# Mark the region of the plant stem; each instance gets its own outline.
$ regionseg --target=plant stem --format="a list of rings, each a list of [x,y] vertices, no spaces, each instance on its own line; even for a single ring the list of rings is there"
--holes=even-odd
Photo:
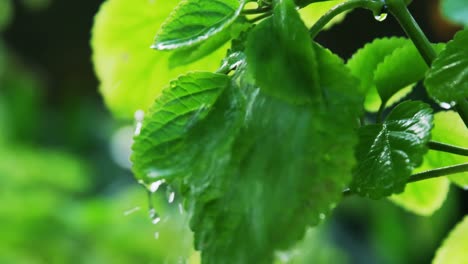
[[[242,10],[241,14],[244,15],[262,14],[268,12],[272,10],[271,6],[266,6],[268,7],[263,7],[256,9],[246,9]]]
[[[260,15],[249,20],[248,21],[248,22],[253,23],[255,23],[259,21],[272,15],[272,13],[270,12],[266,12],[268,13],[264,13]]]
[[[413,42],[421,54],[427,65],[430,67],[437,54],[431,45],[429,41],[417,23],[412,16],[408,9],[404,0],[386,0],[387,7],[390,12],[398,21],[408,36]]]
[[[427,145],[431,150],[441,151],[454,154],[465,156],[468,156],[468,148],[465,148],[457,146],[447,144],[433,141],[429,141]]]
[[[443,176],[447,176],[453,174],[465,172],[468,172],[468,163],[465,163],[461,164],[439,168],[414,174],[408,179],[407,183],[412,183],[420,181]],[[356,194],[353,192],[348,188],[341,193],[345,197],[350,196]]]
[[[383,1],[361,0],[350,0],[343,3],[337,5],[331,9],[324,15],[313,25],[309,31],[312,39],[314,39],[318,34],[326,25],[329,22],[336,16],[343,12],[357,8],[364,8],[370,10],[375,14],[380,13],[384,6]]]
[[[460,116],[464,122],[466,127],[468,128],[468,101],[467,99],[464,99],[457,101],[456,107],[455,107]]]
[[[462,164],[461,164],[450,166],[440,168],[423,172],[412,175],[407,182],[408,183],[416,182],[419,181],[438,177],[443,176],[464,172],[468,172],[468,163],[464,163]]]
[[[376,123],[381,123],[383,119],[383,112],[385,109],[385,107],[387,103],[386,101],[382,101],[378,111],[377,114],[376,119]]]

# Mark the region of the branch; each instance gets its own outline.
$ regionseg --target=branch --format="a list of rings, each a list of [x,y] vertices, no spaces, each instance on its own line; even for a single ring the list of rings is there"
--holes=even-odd
[[[428,149],[439,151],[455,154],[464,156],[468,156],[468,148],[461,147],[447,144],[433,141],[431,141],[426,145],[430,148]]]
[[[443,176],[464,172],[468,172],[468,163],[464,163],[462,164],[461,164],[450,166],[440,168],[423,172],[412,175],[407,182],[408,183],[416,182],[419,181],[438,177]]]

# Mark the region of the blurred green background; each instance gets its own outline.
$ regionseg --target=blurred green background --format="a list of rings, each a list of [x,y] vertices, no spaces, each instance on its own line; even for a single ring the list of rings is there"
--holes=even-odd
[[[166,186],[149,198],[144,188],[137,184],[130,172],[128,158],[134,124],[116,122],[106,110],[97,90],[98,85],[93,73],[89,41],[93,18],[102,1],[26,0],[0,0],[0,263],[198,263],[198,254],[192,250],[191,235],[187,227],[187,214],[179,210],[177,195],[173,204],[168,201]],[[466,195],[453,186],[443,207],[430,217],[422,217],[411,214],[385,200],[373,201],[355,197],[347,198],[339,205],[331,219],[307,233],[305,240],[292,249],[277,254],[278,263],[429,263],[436,249],[448,232],[467,212]],[[404,34],[392,18],[378,24],[366,11],[357,11],[348,15],[345,22],[320,35],[317,41],[346,58],[365,43],[376,37]],[[438,1],[414,0],[411,9],[432,41],[445,41],[451,38],[457,27],[443,20],[439,15]],[[162,218],[154,225],[148,215],[151,204]]]

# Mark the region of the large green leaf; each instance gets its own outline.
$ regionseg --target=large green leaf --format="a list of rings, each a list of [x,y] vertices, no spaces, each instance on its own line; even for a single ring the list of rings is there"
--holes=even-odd
[[[154,43],[152,47],[159,50],[170,50],[194,45],[199,43],[222,31],[232,24],[239,15],[244,5],[245,0],[184,0],[179,4],[171,15],[164,23],[156,36]]]
[[[377,88],[380,97],[383,102],[388,102],[392,96],[402,89],[411,85],[423,79],[426,72],[429,68],[418,51],[414,44],[410,42],[401,47],[397,48],[378,65],[374,72],[374,82]],[[438,52],[444,48],[444,44],[437,45],[433,46]]]
[[[452,21],[453,21],[462,25],[468,25],[468,6],[466,2],[466,0],[442,0],[442,11],[444,15]]]
[[[426,78],[424,83],[430,96],[439,103],[448,103],[453,105],[456,101],[468,98],[468,29],[466,29],[457,33],[452,41],[449,42],[446,47],[434,61],[430,69],[427,73]]]
[[[434,120],[434,128],[431,133],[432,135],[432,140],[445,143],[468,148],[468,132],[465,125],[459,115],[453,111],[448,111],[444,112],[435,113]],[[424,158],[429,170],[447,166],[464,163],[468,162],[468,157],[456,155],[443,152],[430,150]],[[465,189],[468,188],[468,173],[464,172],[448,176],[450,180]]]
[[[432,127],[432,109],[426,104],[416,101],[408,101],[398,105],[387,117],[385,121],[381,124],[368,125],[360,128],[359,134],[360,140],[356,150],[356,154],[358,162],[350,188],[352,191],[360,195],[376,199],[395,193],[399,193],[403,191],[406,183],[413,169],[422,164],[423,156],[427,152],[426,144],[429,140]]]
[[[435,264],[463,264],[467,263],[466,250],[468,243],[468,216],[465,216],[463,220],[459,223],[457,225],[450,233],[443,243],[443,245],[437,250],[436,255],[432,263]]]
[[[195,62],[169,69],[169,59],[173,53],[169,52],[159,52],[149,49],[155,32],[160,26],[176,5],[178,1],[140,1],[132,2],[124,0],[107,0],[100,9],[96,17],[92,32],[93,60],[97,76],[100,82],[100,90],[108,107],[117,117],[126,118],[132,118],[136,110],[146,110],[169,82],[182,74],[192,70],[213,71],[217,69],[227,50],[226,45],[214,52],[209,56]]]
[[[376,112],[380,108],[381,101],[374,82],[374,72],[378,65],[388,56],[397,49],[411,42],[407,39],[394,37],[390,38],[377,39],[370,43],[365,45],[364,47],[357,51],[347,63],[347,64],[353,75],[360,79],[361,83],[360,88],[361,92],[366,95],[365,104],[365,109],[372,112]]]
[[[288,6],[288,8],[275,8],[273,17],[255,27],[249,35],[246,46],[246,51],[248,70],[255,78],[257,84],[264,92],[276,97],[288,99],[290,102],[299,103],[311,102],[310,92],[320,97],[321,91],[317,89],[312,88],[317,87],[318,77],[315,54],[310,42],[308,31],[299,17],[295,9],[295,5],[290,1],[280,1],[280,6]],[[274,42],[274,48],[271,47]]]
[[[309,86],[307,103],[298,105],[278,96],[271,96],[268,88],[253,85],[244,65],[239,64],[229,88],[224,91],[206,117],[187,129],[176,146],[177,152],[162,152],[160,147],[151,143],[155,141],[151,132],[155,127],[146,125],[159,118],[154,114],[147,116],[140,135],[135,138],[137,144],[151,144],[146,153],[147,159],[154,158],[154,162],[141,166],[136,152],[133,159],[137,174],[148,185],[163,178],[172,184],[181,184],[186,206],[192,212],[191,227],[195,234],[196,248],[202,251],[202,263],[263,263],[271,263],[274,250],[289,248],[296,241],[302,237],[307,226],[316,224],[327,216],[330,211],[342,197],[342,191],[349,181],[354,160],[353,147],[357,140],[355,133],[355,120],[361,114],[360,103],[362,99],[356,91],[358,84],[338,57],[315,44],[308,47],[315,56],[314,69],[321,78]],[[280,2],[278,9],[295,9],[289,0]],[[291,15],[282,21],[287,24],[299,20],[298,14]],[[155,179],[148,169],[155,171],[175,172],[170,174],[162,173]],[[171,164],[160,161],[164,153]],[[274,19],[283,19],[274,15],[273,19],[261,23],[273,23]],[[301,90],[290,89],[290,93],[305,93]],[[269,30],[271,26],[260,26],[260,30]],[[271,34],[268,38],[275,38],[277,34]],[[278,15],[286,10],[276,10]]]
[[[134,161],[133,170],[138,178],[147,181],[149,177],[156,179],[160,177],[173,175],[177,172],[172,168],[174,163],[179,163],[177,171],[184,169],[183,155],[177,155],[180,145],[187,130],[197,122],[205,117],[210,110],[217,99],[229,82],[228,76],[224,75],[211,73],[195,72],[180,77],[175,81],[171,82],[170,87],[164,90],[162,94],[151,108],[148,114],[149,118],[145,119],[143,124],[144,130],[138,131],[133,149],[134,153],[132,157]],[[158,164],[158,168],[153,168],[151,164]]]
[[[448,179],[444,177],[436,178],[419,182],[416,182],[406,185],[404,193],[393,195],[389,198],[392,202],[400,206],[413,213],[424,216],[430,216],[442,206],[448,194],[450,183]],[[432,168],[425,163],[421,166],[412,172],[415,173],[425,171]]]

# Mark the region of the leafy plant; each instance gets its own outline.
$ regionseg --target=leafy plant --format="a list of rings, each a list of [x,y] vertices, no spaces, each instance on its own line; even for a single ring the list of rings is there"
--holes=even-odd
[[[288,249],[304,235],[306,229],[324,220],[344,196],[356,195],[377,199],[391,196],[392,201],[417,214],[430,215],[441,206],[448,190],[447,180],[418,182],[443,175],[466,189],[468,178],[467,148],[468,102],[468,29],[461,30],[448,44],[430,44],[407,9],[410,0],[359,0],[337,1],[289,0],[184,0],[177,4],[172,2],[107,0],[96,17],[92,40],[94,63],[106,104],[117,117],[129,118],[136,112],[146,112],[143,120],[138,119],[133,148],[133,172],[139,181],[154,192],[164,180],[183,196],[185,209],[191,212],[190,226],[195,236],[195,248],[201,251],[202,263],[273,263],[276,251]],[[369,9],[379,22],[389,13],[396,18],[409,37],[376,39],[359,50],[347,63],[312,39],[333,19],[356,8]],[[427,102],[402,100],[418,82],[422,82],[432,100]],[[451,263],[460,263],[463,248],[451,255]],[[459,9],[445,8],[461,23]],[[148,51],[152,35],[159,28],[151,46],[156,52]],[[444,261],[446,254],[438,253],[435,261]],[[443,247],[454,244],[453,233]],[[456,229],[457,236],[467,231],[463,226]],[[434,102],[446,109],[441,112]]]

